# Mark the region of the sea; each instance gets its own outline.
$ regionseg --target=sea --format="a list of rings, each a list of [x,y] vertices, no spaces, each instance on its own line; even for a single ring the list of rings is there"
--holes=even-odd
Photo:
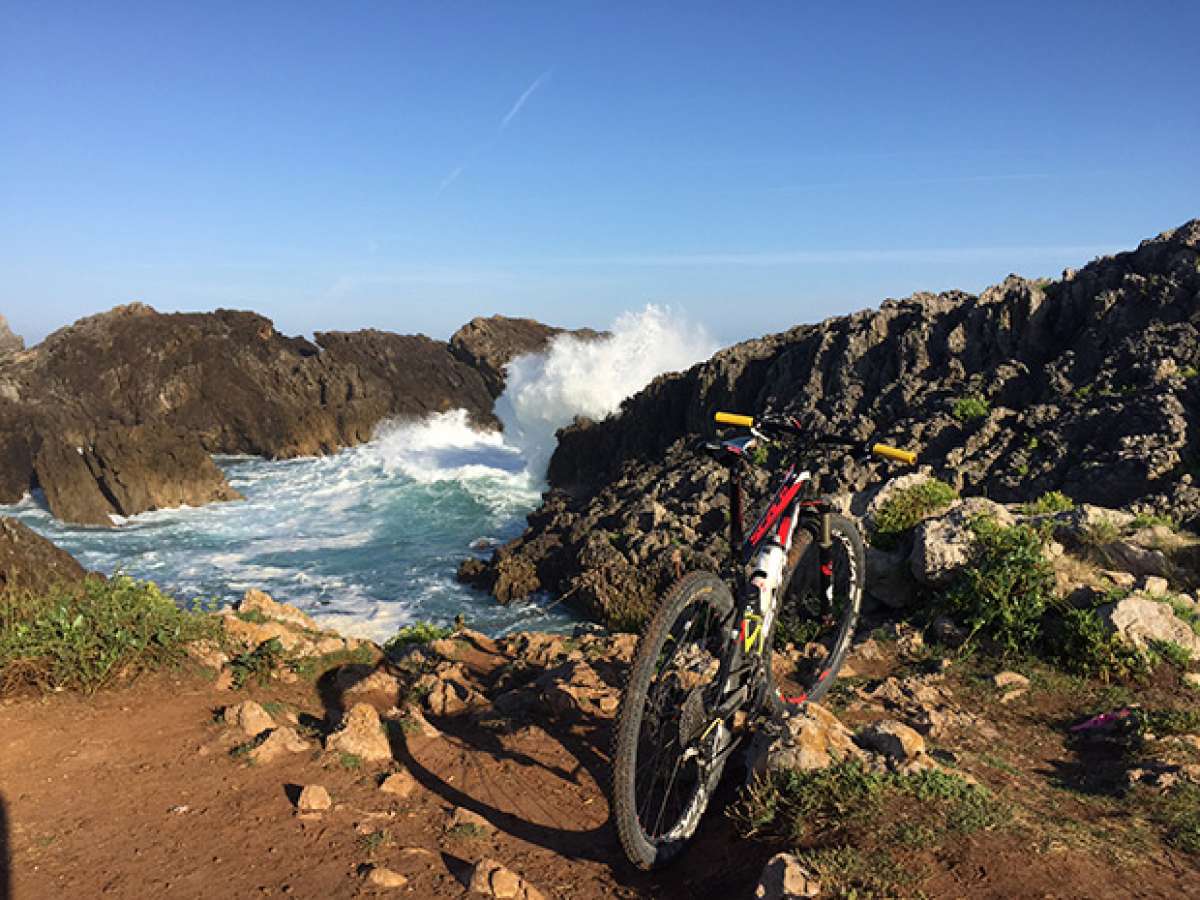
[[[591,342],[560,334],[544,352],[518,358],[509,364],[506,392],[495,403],[503,432],[472,429],[463,410],[452,410],[419,420],[381,422],[370,442],[327,456],[276,461],[246,456],[221,456],[214,459],[245,500],[115,517],[113,529],[67,525],[52,517],[38,491],[1,509],[70,552],[88,569],[152,580],[182,603],[228,604],[253,587],[311,613],[318,621],[343,633],[383,641],[407,624],[425,620],[446,625],[461,615],[471,627],[495,636],[518,630],[568,630],[578,623],[574,612],[546,593],[506,605],[455,580],[458,563],[470,556],[488,557],[494,547],[519,536],[546,486],[545,475],[559,429],[581,415],[600,420],[661,373],[680,370],[709,357],[717,348],[705,330],[671,309],[651,306],[619,316],[606,337]]]

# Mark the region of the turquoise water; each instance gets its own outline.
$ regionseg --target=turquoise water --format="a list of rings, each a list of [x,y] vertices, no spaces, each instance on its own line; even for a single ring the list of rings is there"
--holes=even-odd
[[[493,635],[522,628],[559,629],[570,627],[576,619],[546,596],[504,607],[488,596],[457,583],[454,573],[460,561],[518,535],[540,495],[540,484],[527,473],[521,452],[505,445],[500,435],[472,432],[460,410],[419,423],[385,429],[373,442],[328,457],[278,461],[226,456],[216,460],[245,501],[147,513],[122,521],[113,529],[68,526],[52,518],[37,495],[0,510],[0,514],[13,515],[75,555],[88,568],[107,573],[118,571],[155,581],[181,600],[200,597],[229,602],[253,586],[298,606],[343,632],[383,640],[404,624],[420,619],[448,623],[461,613],[473,627]]]

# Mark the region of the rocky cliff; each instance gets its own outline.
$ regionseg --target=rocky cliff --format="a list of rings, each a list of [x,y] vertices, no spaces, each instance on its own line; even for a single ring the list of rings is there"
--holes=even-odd
[[[541,589],[573,597],[594,615],[613,620],[638,611],[691,554],[718,555],[724,513],[720,473],[687,450],[696,436],[713,434],[712,412],[772,410],[797,414],[817,433],[878,437],[919,451],[924,462],[961,490],[1011,502],[1059,489],[1077,501],[1163,510],[1186,520],[1200,516],[1200,492],[1192,480],[1200,455],[1200,220],[1194,220],[1126,252],[1097,260],[1057,281],[1032,281],[1013,276],[977,296],[960,292],[918,294],[869,310],[737,345],[684,373],[664,376],[624,403],[620,414],[600,422],[580,422],[562,432],[550,469],[552,492],[530,519],[528,531],[484,564],[470,561],[461,574],[507,600]],[[879,473],[879,465],[836,464],[837,481],[845,489],[861,489]]]
[[[499,397],[504,388],[506,366],[513,358],[542,350],[550,340],[565,331],[530,319],[493,316],[489,318],[477,317],[457,331],[450,339],[450,349],[456,358],[479,371],[492,397]],[[569,332],[577,337],[588,339],[598,338],[603,334],[587,328]]]
[[[82,320],[56,332],[35,348],[0,356],[0,502],[13,502],[32,487],[42,487],[54,515],[71,522],[106,525],[111,513],[129,515],[149,509],[230,499],[236,496],[208,455],[215,453],[246,453],[278,458],[325,453],[368,440],[379,421],[464,407],[477,425],[499,427],[491,406],[510,354],[539,350],[558,331],[521,320],[476,320],[475,336],[451,345],[422,336],[373,331],[316,333],[314,341],[280,334],[267,318],[253,313],[224,310],[194,314],[161,314],[143,304],[133,304]],[[461,357],[483,361],[478,367]]]

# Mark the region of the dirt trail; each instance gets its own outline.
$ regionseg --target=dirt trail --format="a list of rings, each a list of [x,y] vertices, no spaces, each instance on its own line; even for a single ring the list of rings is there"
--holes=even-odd
[[[445,730],[439,738],[408,737],[392,743],[398,764],[413,774],[420,788],[404,801],[381,793],[376,785],[384,767],[344,768],[337,758],[314,749],[263,765],[249,765],[229,754],[233,743],[214,711],[245,698],[286,705],[308,724],[326,719],[329,696],[311,684],[272,685],[231,694],[197,677],[152,678],[125,689],[84,697],[62,694],[0,705],[0,803],[7,807],[12,900],[55,897],[348,897],[376,893],[359,875],[364,865],[382,864],[407,876],[410,896],[463,897],[474,861],[495,858],[552,897],[728,896],[749,891],[768,852],[738,844],[718,815],[687,861],[661,878],[644,876],[622,863],[601,785],[607,763],[608,721],[585,720],[548,729],[534,722],[508,733],[479,725],[472,716],[430,718]],[[324,784],[335,799],[334,809],[311,821],[297,816],[293,802],[301,785]],[[495,834],[479,836],[446,833],[451,810],[460,806],[484,816],[496,829]],[[725,872],[718,880],[704,873]]]
[[[476,706],[455,715],[427,716],[440,735],[392,732],[393,763],[374,766],[321,751],[319,741],[349,702],[336,675],[230,692],[197,675],[161,676],[91,697],[58,694],[0,704],[0,825],[0,860],[8,842],[10,886],[0,877],[4,900],[99,896],[125,898],[359,897],[390,893],[427,898],[466,897],[472,866],[482,858],[495,859],[553,898],[749,898],[773,847],[740,838],[721,809],[736,796],[736,776],[728,778],[697,839],[678,864],[651,876],[631,869],[620,854],[602,787],[608,767],[610,717],[575,709],[570,693],[548,698],[546,675],[585,667],[602,677],[591,699],[614,689],[622,673],[619,661],[597,655],[564,664],[562,653],[535,665],[512,648],[457,643],[453,663],[476,693]],[[1155,851],[1117,859],[1076,842],[1044,842],[1033,833],[980,833],[952,846],[914,852],[927,873],[920,887],[928,897],[1200,897],[1200,867],[1180,854]],[[1027,813],[1052,822],[1056,814],[1086,820],[1085,798],[1049,787],[1047,776],[1073,759],[1045,720],[1053,712],[1044,706],[992,704],[1002,738],[964,739],[957,756],[965,763],[988,758],[974,772],[999,791],[1011,777],[1001,755],[1022,769],[1011,793],[1028,799]],[[234,751],[239,739],[214,713],[249,697],[263,703],[279,721],[290,715],[313,748],[253,766]],[[333,809],[310,818],[296,814],[295,799],[306,784],[322,784],[333,796]],[[378,782],[386,771],[411,772],[417,788],[404,800],[379,791]],[[388,891],[369,885],[362,874],[375,864],[407,876],[406,888]],[[457,806],[484,817],[494,832],[449,827]],[[500,714],[501,698],[522,695],[531,702]]]

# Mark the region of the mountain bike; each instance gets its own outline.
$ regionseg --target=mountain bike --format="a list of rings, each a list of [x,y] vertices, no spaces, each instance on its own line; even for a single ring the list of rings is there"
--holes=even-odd
[[[820,698],[832,684],[850,644],[860,607],[865,577],[865,550],[859,530],[820,494],[818,481],[807,464],[823,455],[826,469],[834,450],[853,452],[913,464],[917,455],[895,447],[810,434],[796,417],[766,414],[754,417],[718,412],[716,423],[749,428],[749,436],[705,442],[700,449],[728,467],[730,582],[711,571],[688,571],[662,596],[638,642],[616,721],[611,804],[620,840],[631,862],[646,870],[673,859],[694,834],[728,760],[747,730],[740,726],[771,713],[785,713]],[[742,473],[766,445],[781,450],[784,462],[765,507],[748,534],[745,530]],[[789,644],[794,648],[787,656],[772,649]]]

